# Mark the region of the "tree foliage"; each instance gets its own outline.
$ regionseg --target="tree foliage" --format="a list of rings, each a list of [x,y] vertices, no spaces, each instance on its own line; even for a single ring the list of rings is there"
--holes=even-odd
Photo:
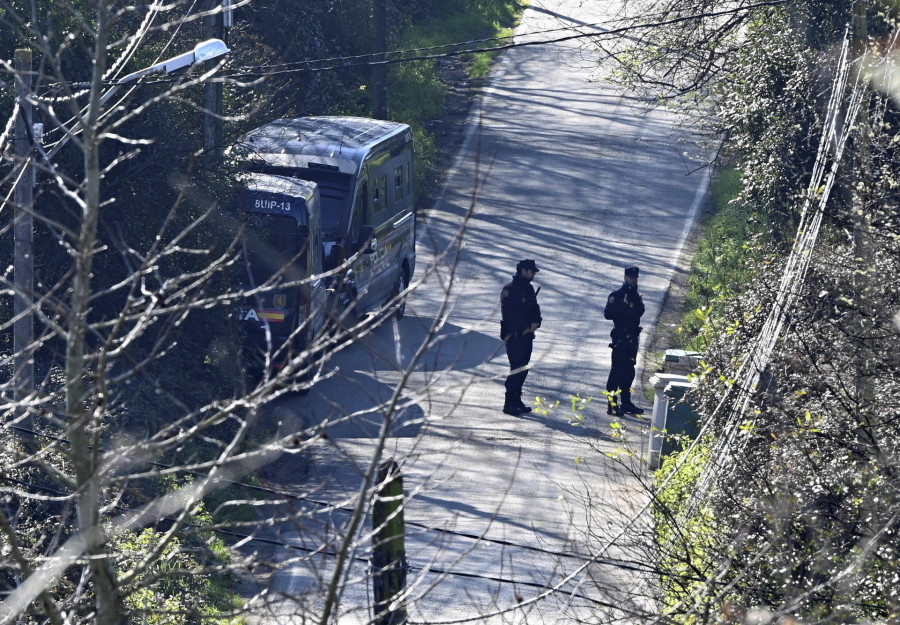
[[[898,612],[896,551],[900,501],[894,468],[898,465],[897,397],[900,330],[894,321],[900,302],[894,276],[900,268],[896,211],[898,196],[898,115],[895,94],[881,92],[884,81],[867,82],[871,76],[896,70],[884,66],[896,40],[896,9],[887,5],[869,5],[864,33],[857,20],[854,73],[866,93],[860,116],[844,118],[842,129],[855,123],[846,154],[836,163],[837,185],[830,195],[808,271],[799,273],[785,260],[793,243],[809,233],[798,227],[824,124],[842,40],[853,17],[851,3],[797,3],[750,7],[728,16],[711,16],[735,5],[656,2],[642,8],[667,16],[705,16],[653,30],[640,43],[619,54],[621,79],[667,98],[682,97],[703,112],[699,122],[723,138],[722,156],[742,173],[743,190],[736,203],[771,231],[772,239],[753,239],[745,267],[732,273],[748,275],[736,297],[722,299],[714,316],[714,339],[705,353],[693,398],[704,426],[704,438],[684,457],[674,458],[659,475],[658,517],[665,614],[676,622],[709,622],[798,617],[811,622],[851,622],[895,618]],[[748,361],[779,291],[799,285],[799,298],[786,314],[773,355],[761,363]],[[848,110],[850,87],[838,95],[842,112]],[[699,450],[712,450],[697,475]],[[814,204],[825,189],[812,189]],[[676,465],[684,475],[671,479]]]

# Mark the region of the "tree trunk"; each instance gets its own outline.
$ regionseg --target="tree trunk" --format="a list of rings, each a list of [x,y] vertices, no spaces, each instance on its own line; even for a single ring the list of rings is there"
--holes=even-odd
[[[118,625],[126,621],[113,563],[109,559],[103,530],[100,523],[101,489],[97,474],[99,451],[99,423],[94,422],[93,411],[88,410],[88,393],[85,385],[87,372],[85,356],[92,268],[100,206],[100,187],[101,175],[99,154],[101,139],[99,124],[104,77],[107,64],[107,41],[110,16],[106,1],[97,2],[97,29],[90,101],[83,126],[84,188],[82,223],[76,248],[75,266],[67,325],[66,374],[66,406],[69,423],[69,437],[78,490],[76,503],[78,523],[94,584],[97,625]]]

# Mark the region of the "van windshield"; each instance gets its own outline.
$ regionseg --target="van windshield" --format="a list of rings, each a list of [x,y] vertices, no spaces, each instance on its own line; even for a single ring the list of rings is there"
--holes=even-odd
[[[331,168],[322,168],[310,167],[294,171],[295,175],[305,180],[317,183],[319,187],[321,202],[321,227],[324,241],[330,241],[340,240],[341,226],[346,226],[350,210],[351,187],[353,179],[350,175],[341,173]]]
[[[308,228],[299,227],[295,219],[285,216],[251,213],[245,213],[244,247],[252,279],[254,285],[258,285],[268,280],[280,272],[281,280],[302,280],[307,274],[307,253],[301,253],[301,242],[305,243],[308,239]]]
[[[330,241],[339,239],[341,215],[348,210],[347,205],[347,201],[348,195],[346,190],[320,186],[321,210],[321,224],[324,240]]]

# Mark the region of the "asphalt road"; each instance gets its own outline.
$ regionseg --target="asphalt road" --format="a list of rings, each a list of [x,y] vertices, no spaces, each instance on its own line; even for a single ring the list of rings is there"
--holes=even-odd
[[[632,524],[631,517],[646,502],[638,480],[605,455],[618,447],[601,397],[609,367],[609,323],[601,316],[607,294],[620,285],[624,266],[640,265],[645,334],[652,332],[687,235],[706,196],[709,177],[696,158],[697,146],[668,111],[648,108],[599,80],[608,69],[578,41],[511,49],[500,55],[488,89],[471,115],[468,136],[438,204],[423,217],[419,232],[418,265],[405,319],[379,327],[368,339],[335,355],[328,364],[332,376],[319,382],[309,395],[283,401],[274,409],[284,431],[328,421],[328,439],[304,457],[302,476],[292,462],[282,471],[285,484],[342,508],[351,506],[385,419],[374,406],[390,400],[399,382],[405,385],[384,453],[400,464],[405,482],[411,620],[427,624],[477,618],[479,622],[606,622],[643,603],[648,578],[614,559],[641,560],[641,553],[628,543],[646,529],[646,516]],[[499,293],[520,258],[534,258],[541,270],[535,281],[544,318],[524,393],[527,401],[562,402],[547,414],[510,417],[501,412],[507,363],[499,335]],[[587,29],[612,17],[590,13],[590,6],[608,3],[532,1],[516,34],[519,43],[572,33],[527,34],[574,25]],[[370,543],[362,539],[348,575],[351,581],[342,598],[340,622],[366,622],[370,617],[370,592],[364,560]],[[273,591],[298,599],[331,569],[332,557],[288,564],[273,580]],[[301,622],[293,599],[271,607],[279,622]],[[569,409],[572,395],[599,398],[583,411],[583,421],[575,425]],[[620,420],[636,445],[644,421],[627,417]],[[284,528],[280,539],[309,544],[304,528]],[[340,525],[347,515],[337,509],[328,518]],[[437,335],[427,350],[418,350],[433,330]]]

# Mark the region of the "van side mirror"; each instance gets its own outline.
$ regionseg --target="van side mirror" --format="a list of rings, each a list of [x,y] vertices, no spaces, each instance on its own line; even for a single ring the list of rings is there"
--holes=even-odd
[[[370,225],[365,225],[360,227],[358,241],[357,239],[356,249],[364,254],[369,254],[375,252],[377,248],[377,239],[374,238],[374,227]]]
[[[344,246],[339,244],[333,244],[325,261],[325,265],[324,269],[329,270],[338,267],[346,261],[346,254]]]

